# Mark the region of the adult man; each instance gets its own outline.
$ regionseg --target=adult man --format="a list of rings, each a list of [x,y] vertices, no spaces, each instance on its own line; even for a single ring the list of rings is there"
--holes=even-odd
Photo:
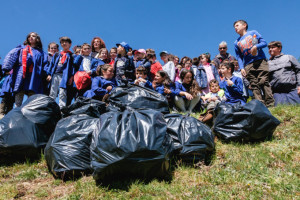
[[[215,56],[214,60],[213,58],[213,62],[214,62],[216,67],[217,67],[218,70],[220,65],[220,64],[226,59],[230,61],[235,60],[236,60],[235,57],[228,53],[227,52],[227,43],[224,41],[222,41],[219,45],[219,54]]]
[[[279,104],[296,104],[300,103],[300,64],[295,57],[281,53],[282,47],[282,43],[279,41],[273,41],[268,44],[270,59],[268,62],[269,66],[269,72],[270,82],[272,89],[273,94],[275,101],[275,106]]]

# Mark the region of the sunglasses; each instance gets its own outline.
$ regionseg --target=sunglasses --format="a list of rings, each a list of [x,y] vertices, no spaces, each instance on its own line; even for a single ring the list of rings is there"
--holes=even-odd
[[[223,49],[227,49],[227,47],[221,47],[218,49],[222,50]]]

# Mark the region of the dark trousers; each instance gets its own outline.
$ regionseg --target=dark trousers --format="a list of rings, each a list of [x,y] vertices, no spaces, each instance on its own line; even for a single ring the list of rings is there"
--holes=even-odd
[[[267,107],[272,106],[274,106],[274,99],[272,93],[271,87],[269,81],[269,66],[266,60],[262,59],[249,64],[245,66],[245,70],[247,74],[247,79],[250,83],[251,90],[253,91],[254,98],[260,101],[266,105]],[[263,91],[263,96],[261,92],[261,91]]]

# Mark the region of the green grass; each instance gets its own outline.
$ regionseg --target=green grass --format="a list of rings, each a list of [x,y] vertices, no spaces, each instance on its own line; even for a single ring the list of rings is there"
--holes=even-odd
[[[300,199],[300,137],[300,106],[282,106],[270,109],[273,115],[282,122],[275,132],[272,140],[254,144],[242,144],[232,143],[226,144],[216,139],[216,152],[210,165],[199,165],[197,168],[180,165],[176,166],[174,171],[173,178],[170,182],[154,180],[150,182],[145,182],[137,180],[133,180],[115,182],[109,186],[101,186],[97,185],[91,176],[82,178],[76,181],[70,181],[64,182],[60,180],[55,180],[47,170],[46,163],[43,156],[39,162],[31,163],[27,162],[23,163],[15,164],[11,166],[0,166],[0,199],[11,199],[15,198],[26,199],[129,199]]]

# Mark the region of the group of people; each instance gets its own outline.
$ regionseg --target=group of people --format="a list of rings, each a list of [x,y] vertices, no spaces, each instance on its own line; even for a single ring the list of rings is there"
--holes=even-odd
[[[172,107],[181,112],[191,112],[199,107],[207,112],[199,118],[205,122],[211,120],[213,110],[219,102],[223,101],[232,104],[238,103],[245,104],[249,97],[260,100],[268,107],[280,104],[295,104],[300,103],[300,64],[293,56],[281,54],[282,44],[278,41],[267,43],[257,31],[248,31],[248,23],[243,20],[237,20],[233,25],[236,32],[239,36],[235,43],[236,58],[227,52],[227,43],[223,41],[219,45],[219,53],[212,61],[208,52],[192,59],[186,56],[180,59],[166,51],[160,52],[160,57],[163,62],[162,66],[158,60],[154,49],[141,49],[133,50],[127,42],[117,43],[115,47],[108,50],[103,40],[99,37],[94,37],[90,44],[86,43],[73,47],[73,54],[70,50],[73,43],[69,37],[60,37],[61,50],[59,53],[59,45],[53,42],[48,45],[48,53],[44,52],[40,36],[35,31],[28,34],[24,43],[10,51],[3,62],[2,71],[2,83],[0,111],[2,117],[13,108],[13,103],[17,107],[22,105],[24,95],[30,96],[34,94],[45,94],[55,99],[59,96],[59,107],[69,106],[73,99],[81,96],[102,100],[117,86],[124,83],[131,83],[157,91],[166,97]],[[268,46],[270,57],[268,61],[262,49]]]

